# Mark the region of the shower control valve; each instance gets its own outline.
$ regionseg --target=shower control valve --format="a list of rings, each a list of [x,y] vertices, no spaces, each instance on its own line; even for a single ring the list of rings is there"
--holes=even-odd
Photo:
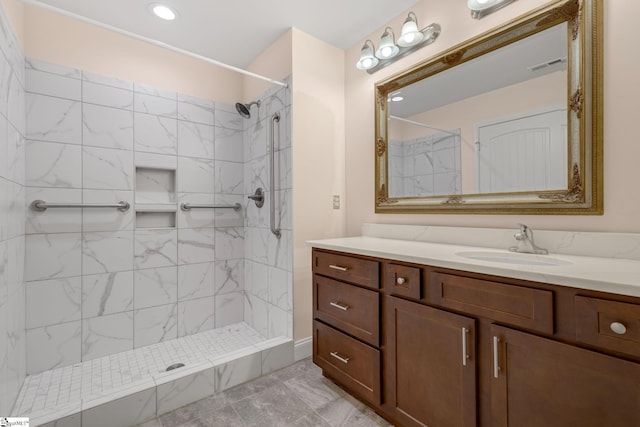
[[[264,205],[264,192],[262,188],[257,188],[254,194],[253,195],[249,195],[248,198],[254,201],[257,207],[260,208]]]

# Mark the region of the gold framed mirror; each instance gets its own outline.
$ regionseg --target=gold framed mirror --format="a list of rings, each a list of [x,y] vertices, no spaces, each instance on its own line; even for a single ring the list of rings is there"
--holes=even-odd
[[[602,140],[602,0],[556,0],[439,54],[402,72],[376,84],[375,116],[375,209],[376,213],[414,213],[561,214],[598,215],[603,213]]]

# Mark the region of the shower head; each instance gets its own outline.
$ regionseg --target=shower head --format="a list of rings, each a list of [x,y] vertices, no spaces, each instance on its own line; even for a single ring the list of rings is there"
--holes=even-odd
[[[235,104],[237,112],[243,117],[245,118],[249,118],[251,117],[250,110],[251,106],[255,104],[259,107],[260,107],[261,102],[258,100],[259,101],[255,101],[248,104],[238,103]]]

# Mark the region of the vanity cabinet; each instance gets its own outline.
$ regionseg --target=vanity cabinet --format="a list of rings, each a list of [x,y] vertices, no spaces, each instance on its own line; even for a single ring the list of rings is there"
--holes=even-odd
[[[390,296],[386,298],[386,333],[385,364],[388,370],[385,383],[386,404],[391,405],[400,424],[410,426],[431,426],[470,427],[476,425],[476,323],[474,319]]]
[[[457,270],[314,249],[314,362],[322,368],[325,375],[338,383],[395,425],[441,427],[465,426],[498,427],[640,427],[640,298]],[[346,274],[364,261],[373,275],[367,280],[362,279],[362,267],[354,274]],[[339,261],[338,267],[348,267],[346,272],[324,265]],[[346,311],[332,306],[331,302],[350,307]]]
[[[375,405],[379,405],[381,397],[380,306],[380,283],[379,276],[380,262],[359,257],[318,251],[313,251],[313,311],[314,317],[313,332],[313,361],[322,368],[325,374],[362,399]]]

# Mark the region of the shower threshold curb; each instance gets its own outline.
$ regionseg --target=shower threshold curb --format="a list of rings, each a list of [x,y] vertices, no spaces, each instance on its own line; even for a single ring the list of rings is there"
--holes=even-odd
[[[28,414],[19,414],[19,416],[29,417],[31,426],[53,427],[62,422],[64,426],[76,427],[87,426],[120,426],[125,427],[141,423],[188,404],[282,368],[294,362],[294,344],[291,338],[279,337],[271,339],[219,356],[207,358],[201,362],[191,363],[177,369],[159,372],[141,380],[110,390],[106,394],[84,396],[79,402],[42,410]]]

